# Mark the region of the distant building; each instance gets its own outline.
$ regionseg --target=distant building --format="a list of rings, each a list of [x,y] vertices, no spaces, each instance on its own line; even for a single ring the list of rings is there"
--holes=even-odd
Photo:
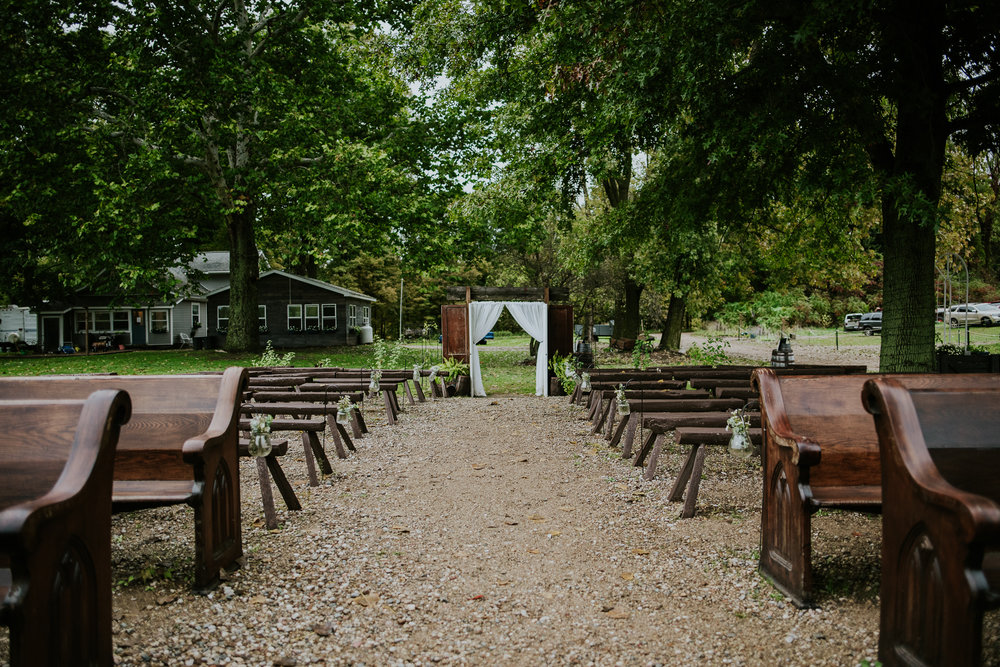
[[[164,301],[152,295],[137,294],[124,299],[80,289],[70,302],[47,304],[37,312],[38,342],[43,350],[53,351],[67,344],[83,350],[88,345],[168,347],[178,345],[184,337],[190,336],[195,346],[223,347],[227,328],[229,304],[229,252],[205,252],[197,256],[189,266],[197,272],[194,282],[189,281],[184,270],[174,269],[170,271],[178,281],[177,298]],[[258,286],[261,341],[272,340],[275,347],[295,347],[355,344],[357,340],[350,328],[370,324],[372,297],[327,283],[276,270],[267,270],[260,275]]]

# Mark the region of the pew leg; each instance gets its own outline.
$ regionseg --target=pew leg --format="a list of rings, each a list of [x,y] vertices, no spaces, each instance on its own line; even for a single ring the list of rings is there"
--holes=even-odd
[[[650,431],[642,445],[637,453],[633,462],[633,467],[643,467],[646,459],[649,454],[657,436],[656,432]]]
[[[422,387],[422,383],[418,381],[413,383],[417,398],[418,402],[426,402],[426,397],[423,391]]]
[[[628,427],[625,434],[622,455],[623,460],[631,458],[633,445],[638,425],[642,420],[641,417],[630,415],[628,421]]]
[[[334,425],[339,433],[343,441],[347,448],[351,451],[357,451],[345,427],[340,424],[335,422]]]
[[[352,410],[352,422],[356,422],[359,430],[363,434],[369,432],[363,413],[359,405],[358,409]]]
[[[303,509],[292,487],[284,473],[276,456],[271,455],[265,458],[268,469],[283,499],[288,510],[295,511]]]
[[[337,456],[341,459],[346,459],[347,455],[341,435],[341,425],[337,423],[335,417],[332,415],[327,417],[327,424],[334,442],[334,445]],[[346,437],[346,432],[343,433]],[[351,448],[353,451],[353,446]]]
[[[662,434],[655,437],[651,454],[645,470],[644,477],[646,480],[650,480],[654,479],[659,457],[662,450],[662,445],[664,437]]]
[[[704,461],[708,447],[703,445],[698,448],[698,453],[691,473],[691,477],[681,516],[681,518],[690,518],[694,516],[696,509],[697,496],[700,485]]]
[[[686,456],[681,468],[668,496],[669,501],[673,502],[677,502],[683,499],[684,495],[684,489],[690,478],[697,454],[700,445],[693,445]]]
[[[322,445],[316,432],[310,431],[307,432],[309,444],[318,463],[320,472],[325,475],[332,474],[333,470]]]
[[[631,415],[625,415],[614,432],[611,438],[609,445],[611,447],[617,447],[621,441],[623,433],[625,432],[631,420]]]
[[[255,462],[257,468],[265,521],[265,525],[269,530],[273,530],[278,527],[278,523],[271,486],[268,473],[268,467],[264,457],[255,457]]]
[[[390,425],[396,425],[396,415],[393,407],[391,398],[389,396],[389,392],[382,391],[383,401],[387,422]]]
[[[616,402],[613,400],[609,402],[609,406],[606,420],[605,439],[609,440],[612,438],[617,419],[617,413]]]
[[[316,437],[314,433],[304,431],[302,434],[303,449],[306,462],[309,486],[318,486],[319,484],[314,457],[313,451],[310,440],[310,436]]]

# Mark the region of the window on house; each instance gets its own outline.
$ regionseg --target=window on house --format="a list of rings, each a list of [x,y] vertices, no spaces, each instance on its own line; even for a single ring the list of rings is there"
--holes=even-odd
[[[157,334],[168,333],[168,311],[164,310],[150,310],[150,327],[151,333]]]
[[[113,311],[112,316],[112,325],[114,331],[128,331],[130,328],[130,315],[129,311]]]
[[[221,331],[225,331],[228,329],[229,317],[229,305],[221,305],[217,307],[217,330]]]
[[[287,309],[287,329],[290,331],[300,331],[303,327],[303,312],[301,304],[288,304]]]
[[[267,330],[267,318],[266,305],[260,304],[258,307],[258,322],[260,330]]]
[[[306,304],[304,307],[304,324],[306,329],[318,329],[320,325],[320,306],[317,304]]]
[[[192,328],[198,328],[202,325],[201,312],[201,303],[191,303],[191,316]]]
[[[332,331],[337,329],[337,309],[336,304],[322,304],[322,328],[326,331]]]
[[[362,325],[371,325],[371,311],[369,306],[364,306],[362,309]]]
[[[348,310],[348,327],[357,327],[357,306],[353,304],[348,304],[347,308]]]
[[[74,322],[75,320],[74,330],[77,332],[85,332],[87,329],[87,311],[77,310],[74,314]]]
[[[111,312],[106,310],[102,311],[93,311],[92,315],[93,317],[93,330],[98,331],[111,331]]]

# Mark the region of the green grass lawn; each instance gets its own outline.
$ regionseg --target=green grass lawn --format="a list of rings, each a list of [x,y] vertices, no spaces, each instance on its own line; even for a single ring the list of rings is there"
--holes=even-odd
[[[232,354],[211,350],[186,350],[137,350],[118,353],[87,355],[83,354],[32,356],[0,354],[0,375],[24,375],[102,373],[112,372],[120,374],[176,374],[212,370],[221,370],[229,366],[252,366],[260,354]],[[484,384],[488,394],[534,394],[534,365],[519,365],[527,356],[527,338],[522,351],[492,351],[486,346],[480,347]],[[294,351],[293,366],[310,368],[327,359],[326,365],[360,368],[373,366],[372,346],[356,346],[319,349],[277,350],[279,354]],[[417,363],[426,368],[441,362],[440,345],[428,346],[408,346],[402,350],[399,367],[410,368]]]

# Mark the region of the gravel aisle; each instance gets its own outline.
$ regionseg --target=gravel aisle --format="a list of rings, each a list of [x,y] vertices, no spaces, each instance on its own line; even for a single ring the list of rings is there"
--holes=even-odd
[[[177,508],[119,516],[114,522],[114,640],[120,665],[484,664],[489,665],[807,664],[849,665],[876,658],[879,520],[851,514],[817,518],[814,545],[823,607],[803,612],[789,604],[756,574],[760,502],[759,459],[738,460],[720,451],[709,454],[696,519],[679,521],[680,504],[665,499],[682,456],[676,451],[663,457],[658,477],[650,483],[589,431],[580,411],[563,398],[505,397],[438,401],[408,408],[396,427],[385,426],[370,412],[372,430],[320,488],[307,488],[299,444],[283,463],[304,505],[302,512],[280,511],[283,527],[271,533],[262,527],[254,464],[245,461],[242,471],[246,563],[210,596],[191,595],[183,579],[190,576],[190,512]]]

